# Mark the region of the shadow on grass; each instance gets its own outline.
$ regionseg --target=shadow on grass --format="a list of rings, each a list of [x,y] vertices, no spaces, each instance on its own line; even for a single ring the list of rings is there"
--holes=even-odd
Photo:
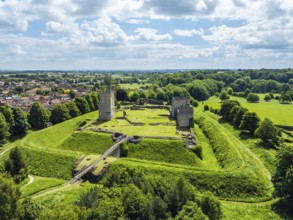
[[[253,135],[248,132],[242,131],[241,131],[239,135],[239,136],[241,139],[242,140],[254,139],[252,140],[258,139]]]
[[[276,202],[277,203],[272,204],[272,209],[278,214],[279,214],[282,219],[286,219],[290,220],[290,219],[292,220],[293,218],[293,212],[292,208],[288,207],[283,200],[280,200]]]
[[[23,138],[28,134],[24,134],[22,135],[13,136],[9,137],[8,141],[9,139],[9,142],[14,142]]]

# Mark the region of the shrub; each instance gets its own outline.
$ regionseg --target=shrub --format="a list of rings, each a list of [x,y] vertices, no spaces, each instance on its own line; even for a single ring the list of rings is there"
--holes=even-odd
[[[205,104],[204,107],[204,111],[208,111],[209,110],[209,106]]]
[[[259,102],[260,99],[258,95],[254,93],[249,93],[246,99],[248,103],[249,102],[255,103],[253,102]]]
[[[195,146],[197,147],[192,148],[192,150],[202,161],[203,157],[202,152],[202,147],[199,145]]]
[[[223,101],[229,99],[230,97],[226,91],[225,90],[221,92],[219,96],[220,100]]]
[[[204,214],[208,216],[210,220],[217,220],[222,218],[221,202],[220,204],[220,202],[212,193],[208,192],[204,194],[201,202],[201,206]]]
[[[128,147],[126,144],[122,143],[120,147],[120,156],[123,157],[127,157],[128,155],[129,148]]]
[[[259,125],[260,120],[256,113],[252,112],[247,112],[243,115],[242,120],[240,125],[240,129],[244,130],[249,131],[250,134],[254,134],[255,131]]]
[[[223,168],[231,168],[231,169],[240,167],[241,165],[241,159],[238,157],[236,157],[237,153],[232,143],[228,141],[226,136],[220,132],[219,131],[213,124],[213,123],[203,117],[199,117],[201,118],[196,118],[196,122],[200,127],[204,133],[209,139],[218,161]]]
[[[192,98],[191,99],[191,105],[194,107],[198,107],[199,103],[198,105],[198,101]]]
[[[238,106],[240,105],[238,101],[230,100],[226,100],[222,103],[220,111],[220,115],[224,118],[223,119],[230,121],[234,120],[230,118],[230,112],[233,108],[233,107],[238,105]]]
[[[271,101],[271,96],[267,94],[266,96],[265,94],[264,100],[268,102]]]

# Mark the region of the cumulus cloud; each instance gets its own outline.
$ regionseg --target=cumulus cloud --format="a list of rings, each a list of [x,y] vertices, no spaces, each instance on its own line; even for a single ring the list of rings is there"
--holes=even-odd
[[[202,36],[204,31],[203,30],[202,28],[198,30],[196,29],[187,30],[175,29],[174,32],[175,34],[182,37],[187,37],[198,36]]]
[[[149,8],[153,14],[155,18],[157,13],[160,17],[161,16],[163,15],[172,17],[181,16],[185,16],[189,17],[194,16],[199,16],[211,14],[215,9],[217,5],[218,0],[183,0],[179,1],[175,0],[145,0],[144,5],[144,7]]]
[[[58,63],[74,61],[76,65],[86,63],[94,65],[95,61],[109,64],[114,59],[123,66],[123,61],[128,60],[130,65],[143,64],[156,64],[177,65],[176,61],[180,59],[181,65],[191,65],[195,62],[205,63],[209,58],[222,64],[224,59],[235,62],[239,59],[245,63],[250,64],[249,59],[259,60],[268,59],[276,63],[287,63],[292,64],[293,50],[293,0],[180,0],[125,0],[121,1],[113,0],[96,1],[86,0],[1,0],[0,5],[0,53],[4,61],[13,65],[18,59],[23,58],[19,62],[29,64],[40,63]],[[43,38],[37,38],[38,33],[34,33],[34,37],[29,37],[34,26],[33,20],[37,23]],[[201,45],[197,41],[200,36],[205,43]],[[9,56],[14,56],[14,60],[9,60]],[[192,26],[192,22],[201,24]],[[173,38],[173,34],[181,37]],[[164,26],[164,22],[169,25]],[[197,38],[184,39],[193,37]],[[157,62],[160,58],[161,62]]]
[[[157,34],[158,31],[154,29],[148,28],[138,28],[134,31],[138,34],[135,37],[135,38],[140,40],[149,42],[152,41],[162,41],[171,40],[172,38],[172,36],[171,35],[167,33],[168,34]]]

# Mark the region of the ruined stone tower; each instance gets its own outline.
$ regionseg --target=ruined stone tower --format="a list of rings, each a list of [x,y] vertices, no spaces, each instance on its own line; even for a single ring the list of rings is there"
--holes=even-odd
[[[102,121],[108,121],[112,119],[114,117],[115,113],[115,105],[114,90],[112,90],[110,86],[108,87],[107,87],[106,91],[102,91],[99,96],[100,97],[99,106],[99,120]]]
[[[190,98],[188,97],[174,97],[172,100],[171,113],[171,117],[175,119],[176,119],[177,125],[179,127],[184,128],[188,128],[193,127],[193,113],[194,115],[193,109],[190,105]]]

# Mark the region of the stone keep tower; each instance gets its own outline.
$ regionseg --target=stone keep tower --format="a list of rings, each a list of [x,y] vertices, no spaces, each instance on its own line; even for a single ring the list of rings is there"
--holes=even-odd
[[[102,121],[108,121],[112,119],[114,117],[115,113],[115,105],[114,90],[112,90],[110,86],[108,87],[107,87],[106,91],[102,91],[99,96],[100,100],[99,103],[99,120]]]

